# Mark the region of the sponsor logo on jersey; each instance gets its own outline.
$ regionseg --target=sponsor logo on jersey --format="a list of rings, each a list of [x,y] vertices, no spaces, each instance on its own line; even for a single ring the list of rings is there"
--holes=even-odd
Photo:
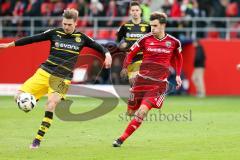
[[[58,48],[69,49],[73,50],[77,50],[78,52],[79,48],[79,47],[71,44],[67,44],[63,43],[55,42],[55,47]]]
[[[147,48],[147,51],[151,52],[164,53],[170,53],[170,50],[165,49],[161,48]]]
[[[145,34],[137,33],[128,33],[127,32],[126,37],[131,38],[140,38]]]

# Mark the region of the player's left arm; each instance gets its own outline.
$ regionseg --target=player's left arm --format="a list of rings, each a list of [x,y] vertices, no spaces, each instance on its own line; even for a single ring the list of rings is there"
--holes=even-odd
[[[182,84],[182,81],[180,76],[182,68],[183,60],[182,55],[180,52],[178,55],[177,53],[176,60],[176,73],[177,75],[176,76],[177,88],[180,88]]]
[[[179,41],[176,46],[176,49],[175,49],[173,54],[175,55],[172,57],[171,63],[174,68],[176,72],[176,77],[177,89],[181,87],[182,83],[181,77],[180,77],[182,69],[183,60],[182,53],[182,49],[181,44]]]
[[[85,42],[85,46],[87,46],[88,47],[96,50],[105,56],[105,58],[104,65],[105,63],[105,68],[110,68],[112,63],[112,58],[110,52],[104,47],[89,37],[85,35],[84,36]]]

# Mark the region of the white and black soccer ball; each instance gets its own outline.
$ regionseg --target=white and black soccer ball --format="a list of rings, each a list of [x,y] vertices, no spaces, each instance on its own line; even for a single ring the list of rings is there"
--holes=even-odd
[[[18,96],[17,100],[17,104],[19,108],[20,109],[24,111],[24,112],[28,112],[32,110],[35,106],[36,104],[36,100],[34,96],[29,93],[22,93]]]

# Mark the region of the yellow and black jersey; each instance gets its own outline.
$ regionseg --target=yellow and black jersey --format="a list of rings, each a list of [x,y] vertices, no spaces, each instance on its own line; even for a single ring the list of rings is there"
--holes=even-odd
[[[147,33],[151,31],[151,27],[150,26],[147,22],[143,21],[142,20],[139,24],[135,24],[130,20],[120,27],[119,30],[117,34],[117,42],[119,42],[123,40],[127,43],[128,43],[128,48],[129,48],[140,38]]]
[[[62,28],[57,28],[55,29],[48,30],[43,33],[39,34],[33,36],[25,37],[16,41],[15,42],[15,46],[20,46],[33,43],[43,41],[50,40],[51,43],[50,48],[50,53],[48,59],[43,63],[42,63],[40,67],[44,70],[51,74],[62,78],[71,80],[73,75],[72,71],[77,61],[77,60],[79,53],[84,46],[89,47],[94,49],[98,51],[103,54],[109,51],[89,37],[82,33],[77,31],[73,31],[75,32],[71,34],[66,34]]]
[[[118,33],[117,32],[117,37],[116,41],[119,42],[123,41],[127,43],[127,47],[126,50],[127,50],[140,38],[147,33],[148,33],[152,30],[151,29],[150,25],[146,22],[142,20],[139,24],[135,24],[130,20],[120,27]],[[142,59],[142,57],[141,55],[137,55],[137,57],[134,57],[133,61],[137,61]]]

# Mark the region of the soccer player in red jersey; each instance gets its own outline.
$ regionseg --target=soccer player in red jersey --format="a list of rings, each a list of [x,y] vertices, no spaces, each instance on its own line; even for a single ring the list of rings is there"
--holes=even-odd
[[[176,78],[177,88],[181,87],[182,81],[180,75],[183,61],[181,51],[182,50],[180,41],[169,34],[165,33],[165,29],[167,21],[167,17],[165,13],[155,12],[151,14],[150,21],[151,29],[151,33],[147,34],[141,38],[130,48],[130,52],[125,60],[124,67],[126,67],[131,63],[132,59],[139,51],[143,51],[143,58],[139,73],[136,78],[135,82],[131,90],[131,95],[128,101],[128,110],[135,113],[134,117],[127,127],[123,134],[119,138],[113,142],[113,147],[120,147],[123,142],[140,126],[143,120],[147,115],[147,114],[152,108],[156,108],[160,109],[163,103],[168,85],[167,79],[170,73],[169,68],[171,65],[176,71]]]

